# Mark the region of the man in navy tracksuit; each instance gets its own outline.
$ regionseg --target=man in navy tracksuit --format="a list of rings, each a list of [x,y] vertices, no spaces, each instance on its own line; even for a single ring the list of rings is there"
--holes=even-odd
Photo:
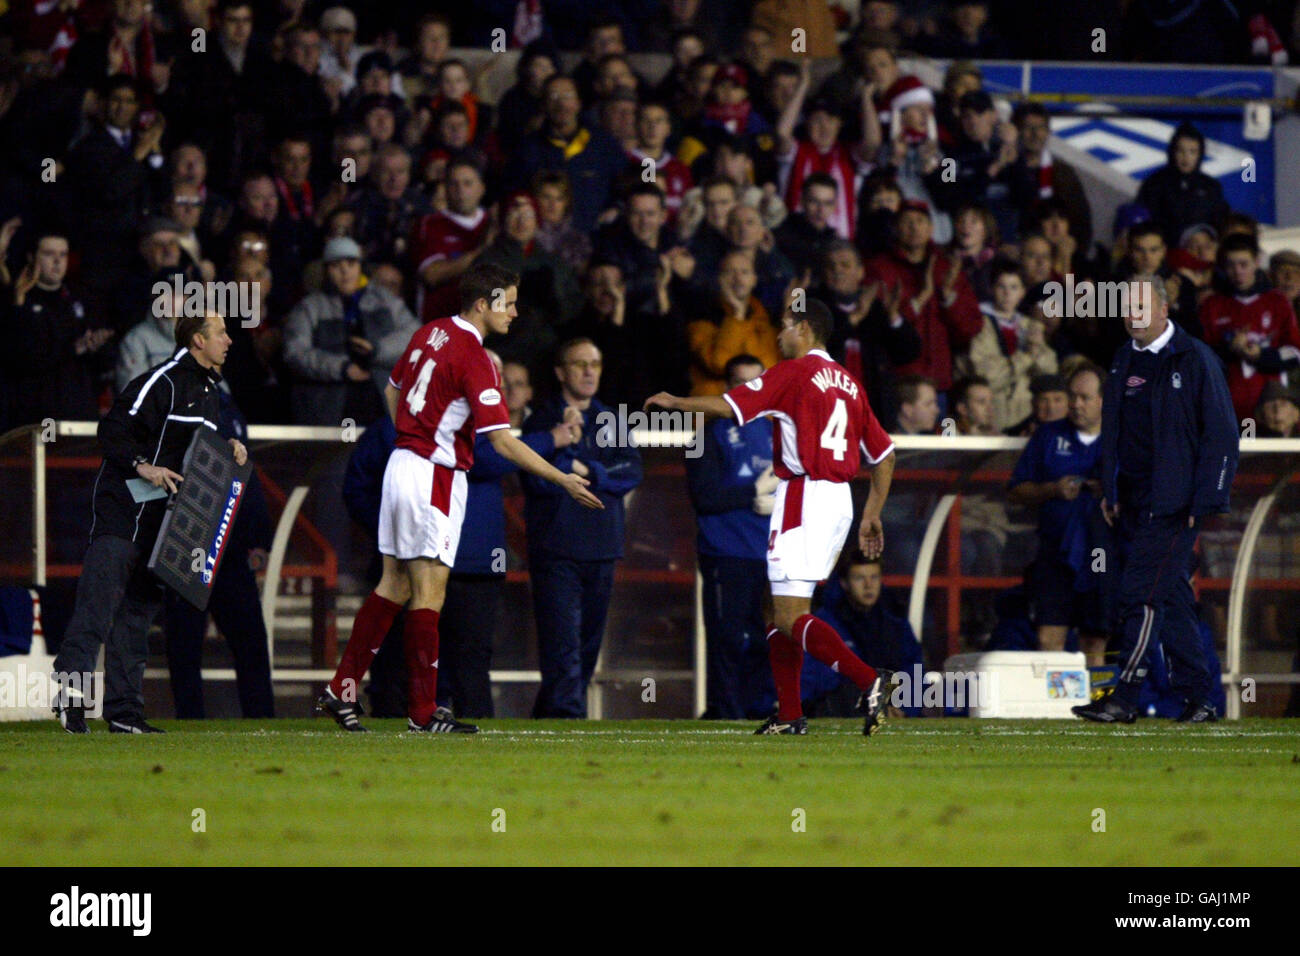
[[[1110,557],[1119,570],[1120,673],[1114,693],[1073,710],[1079,716],[1098,722],[1134,722],[1152,645],[1163,644],[1172,686],[1187,699],[1180,722],[1213,721],[1218,714],[1209,702],[1209,677],[1201,651],[1190,581],[1198,523],[1203,517],[1228,512],[1230,489],[1240,455],[1237,424],[1221,364],[1210,348],[1169,321],[1167,298],[1162,280],[1139,276],[1137,302],[1131,302],[1123,320],[1132,340],[1119,348],[1107,379],[1103,404],[1102,450],[1103,514],[1116,531],[1118,554]]]
[[[541,685],[532,716],[578,718],[586,717],[586,691],[597,661],[611,594],[615,561],[623,556],[624,518],[623,496],[639,484],[642,477],[640,454],[629,442],[620,443],[616,429],[607,424],[612,412],[595,397],[601,377],[601,352],[589,339],[575,339],[562,345],[557,355],[556,371],[562,393],[537,407],[522,427],[525,435],[551,430],[576,413],[581,416],[581,439],[547,457],[561,471],[573,471],[589,479],[589,489],[603,500],[604,510],[581,509],[566,495],[553,493],[554,486],[523,474],[530,574],[539,643]]]
[[[746,712],[745,702],[753,696],[748,686],[756,676],[770,684],[763,605],[767,590],[766,560],[767,538],[775,490],[779,482],[772,473],[772,429],[767,420],[759,418],[741,427],[726,418],[711,421],[704,432],[701,456],[687,460],[687,474],[692,502],[697,513],[699,570],[703,581],[702,601],[707,640],[707,704],[704,718],[739,719],[757,715]],[[757,377],[765,370],[760,359],[744,353],[729,360],[725,372],[729,389]],[[757,651],[753,662],[746,658],[750,647]]]

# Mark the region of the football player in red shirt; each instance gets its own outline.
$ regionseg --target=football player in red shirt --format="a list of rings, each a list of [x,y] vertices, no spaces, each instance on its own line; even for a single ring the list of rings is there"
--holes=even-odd
[[[808,726],[801,709],[800,676],[803,651],[853,680],[863,692],[858,705],[865,715],[864,734],[870,736],[883,722],[888,674],[879,673],[852,653],[832,627],[810,613],[814,587],[831,573],[852,523],[852,498],[848,482],[859,473],[860,449],[871,469],[871,487],[858,530],[858,545],[869,558],[882,555],[884,542],[881,514],[894,472],[894,445],[873,414],[861,385],[824,350],[833,326],[830,313],[822,303],[808,300],[805,312],[786,311],[778,342],[784,360],[760,376],[719,396],[679,397],[661,392],[645,401],[667,409],[735,419],[740,426],[762,415],[773,419],[774,472],[780,480],[770,526],[767,557],[775,620],[767,635],[778,700],[778,712],[759,728],[758,734],[805,734]]]
[[[558,470],[512,434],[499,375],[482,342],[487,333],[506,334],[515,315],[518,277],[497,264],[477,263],[460,279],[461,314],[429,322],[415,333],[394,369],[385,391],[387,407],[396,424],[397,440],[384,472],[378,545],[383,559],[382,579],[359,611],[338,669],[317,704],[347,731],[362,731],[355,691],[400,609],[409,602],[404,631],[409,697],[408,731],[477,733],[477,727],[454,720],[449,713],[437,711],[438,619],[459,539],[476,434],[486,432],[495,450],[508,461],[563,488],[584,507],[604,508],[583,477]]]

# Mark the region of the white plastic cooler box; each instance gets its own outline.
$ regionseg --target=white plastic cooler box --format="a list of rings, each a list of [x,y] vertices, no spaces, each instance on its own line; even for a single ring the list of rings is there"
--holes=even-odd
[[[1016,651],[996,651],[955,655],[945,660],[945,686],[966,676],[966,693],[970,716],[986,718],[1073,718],[1071,707],[1088,703],[1090,699],[1090,679],[1084,653]]]

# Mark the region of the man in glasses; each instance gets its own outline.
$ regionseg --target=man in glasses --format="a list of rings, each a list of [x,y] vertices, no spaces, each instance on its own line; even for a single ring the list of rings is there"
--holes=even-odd
[[[199,229],[204,210],[205,201],[199,188],[193,185],[182,184],[173,186],[172,194],[166,208],[166,214],[179,228],[177,240],[181,253],[197,265],[205,281],[212,281],[215,277],[215,265],[204,257]]]
[[[560,471],[575,473],[587,479],[589,489],[603,502],[603,510],[584,509],[552,484],[528,474],[523,475],[529,567],[540,652],[541,685],[532,715],[539,718],[586,718],[586,691],[598,658],[611,594],[615,562],[623,556],[624,496],[642,482],[641,457],[629,438],[621,442],[623,430],[606,423],[615,413],[596,398],[602,371],[602,353],[590,339],[577,337],[560,346],[554,369],[560,385],[559,394],[537,405],[522,427],[525,436],[569,424],[574,441],[543,456]]]

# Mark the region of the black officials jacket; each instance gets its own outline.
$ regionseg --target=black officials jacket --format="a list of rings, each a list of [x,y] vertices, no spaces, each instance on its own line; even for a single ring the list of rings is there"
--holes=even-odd
[[[97,433],[104,459],[95,482],[93,497],[93,520],[90,536],[111,535],[125,538],[151,548],[167,503],[163,497],[141,504],[135,502],[125,482],[138,476],[135,463],[138,459],[181,473],[183,460],[196,428],[205,427],[218,431],[220,403],[217,387],[221,377],[216,371],[203,368],[187,350],[178,350],[175,355],[132,380],[118,397],[108,415],[101,421]]]

